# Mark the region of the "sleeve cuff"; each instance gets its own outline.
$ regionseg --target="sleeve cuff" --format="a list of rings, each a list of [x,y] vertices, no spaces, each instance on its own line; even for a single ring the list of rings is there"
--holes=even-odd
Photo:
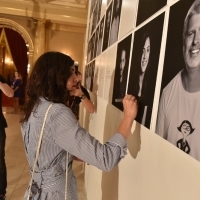
[[[114,144],[120,147],[121,151],[120,156],[120,158],[124,158],[127,153],[127,141],[123,135],[119,133],[117,133],[113,135],[107,142]]]

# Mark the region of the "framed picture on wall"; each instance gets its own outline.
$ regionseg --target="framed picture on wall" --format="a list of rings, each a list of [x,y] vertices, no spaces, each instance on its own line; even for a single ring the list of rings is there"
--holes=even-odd
[[[97,5],[97,25],[99,22],[101,14],[102,0],[98,0]]]
[[[167,4],[167,0],[139,0],[137,16],[136,26],[137,26],[153,15],[155,13],[158,11]]]
[[[113,0],[107,0],[107,5],[108,7],[109,3]]]
[[[112,1],[108,8],[106,12],[106,16],[105,20],[106,19],[105,21],[104,32],[103,45],[102,52],[107,49],[108,45],[109,38],[110,28],[111,21],[112,9],[113,2]]]
[[[95,32],[95,41],[94,54],[94,59],[97,55],[97,48],[98,44],[99,30],[100,26],[98,26]]]
[[[94,82],[94,78],[95,66],[95,60],[93,60],[90,66],[90,72],[91,80],[90,89],[88,90],[93,91]]]
[[[115,43],[118,39],[119,25],[120,21],[121,13],[122,0],[114,0],[113,8],[112,17],[110,30],[109,45],[110,46]]]
[[[200,41],[199,33],[200,27],[200,2],[191,0],[182,0],[170,7],[170,12],[168,28],[165,56],[163,72],[161,88],[161,96],[159,104],[156,128],[156,133],[167,140],[185,153],[190,155],[197,160],[200,161],[200,124],[199,122],[200,116]]]
[[[97,0],[91,0],[90,14],[90,18],[91,16],[93,11]]]
[[[95,40],[95,34],[94,32],[91,38],[91,60],[93,60],[95,51],[95,45],[96,47]]]
[[[132,38],[132,34],[131,34],[128,36],[119,43],[118,42],[117,51],[116,64],[115,69],[114,82],[113,91],[112,104],[118,108],[118,109],[123,110],[123,108],[122,101],[125,95],[126,91],[127,79],[129,63],[130,53],[131,42]]]
[[[92,20],[92,33],[93,33],[96,27],[97,23],[97,13],[98,15],[97,11],[98,7],[96,3],[93,13]]]
[[[89,62],[91,60],[92,56],[92,39],[90,39],[88,43],[87,54],[87,62]]]
[[[88,68],[89,65],[86,65],[85,68],[84,82],[84,86],[87,90],[88,88],[88,71],[89,73]]]
[[[128,87],[127,93],[138,97],[138,113],[136,119],[136,121],[142,124],[148,128],[150,127],[150,125],[153,103],[157,73],[161,44],[162,35],[163,31],[164,17],[164,13],[163,13],[135,32],[134,36],[133,45],[131,64]]]
[[[102,51],[103,38],[104,28],[104,21],[105,17],[103,17],[100,23],[99,32],[98,40],[97,45],[97,50],[96,55],[98,56]]]

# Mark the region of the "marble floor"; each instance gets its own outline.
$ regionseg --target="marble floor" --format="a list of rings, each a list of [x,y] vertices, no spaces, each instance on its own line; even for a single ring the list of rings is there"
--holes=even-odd
[[[7,177],[8,185],[7,189],[6,200],[22,200],[25,191],[30,177],[29,176],[28,169],[29,169],[26,157],[25,155],[23,143],[20,129],[20,125],[19,120],[21,116],[23,113],[21,112],[14,114],[11,113],[13,109],[11,108],[3,108],[4,115],[6,119],[8,124],[8,128],[6,128],[6,140],[5,155],[7,170]],[[86,194],[84,184],[84,163],[74,161],[73,167],[74,173],[77,179],[77,184],[79,200],[86,200]]]

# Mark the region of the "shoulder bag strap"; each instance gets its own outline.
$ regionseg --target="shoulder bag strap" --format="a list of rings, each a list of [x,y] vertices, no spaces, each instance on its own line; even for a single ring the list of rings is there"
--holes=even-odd
[[[31,187],[33,182],[33,178],[34,174],[37,161],[38,160],[39,152],[41,144],[43,133],[44,128],[47,116],[50,109],[53,104],[54,103],[50,104],[45,114],[45,116],[43,122],[42,128],[41,130],[39,139],[37,148],[36,157],[34,163],[33,170],[31,175],[31,179],[29,187],[28,195],[27,200],[29,200],[30,195],[31,191]]]
[[[29,187],[28,195],[27,200],[29,200],[31,189],[31,188],[33,181],[33,176],[35,171],[35,167],[38,159],[39,153],[40,148],[42,139],[43,133],[44,128],[47,116],[50,109],[53,104],[54,103],[50,104],[45,114],[45,115],[41,131],[39,139],[38,144],[36,155],[36,157],[34,163],[33,170],[31,175],[31,179]],[[65,200],[67,200],[67,191],[68,183],[67,185],[68,181],[68,161],[69,155],[67,151],[66,160],[66,177],[65,192]]]

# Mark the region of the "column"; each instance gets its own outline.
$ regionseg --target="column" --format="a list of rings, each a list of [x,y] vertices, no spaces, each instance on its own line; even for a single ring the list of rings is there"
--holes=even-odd
[[[45,35],[45,51],[46,53],[49,49],[49,43],[51,36],[51,30],[52,24],[50,20],[46,20],[45,25],[45,32],[46,30]]]
[[[36,28],[35,26],[34,44],[33,59],[33,65],[37,59],[45,52],[45,20],[38,19],[34,21],[35,23]]]

